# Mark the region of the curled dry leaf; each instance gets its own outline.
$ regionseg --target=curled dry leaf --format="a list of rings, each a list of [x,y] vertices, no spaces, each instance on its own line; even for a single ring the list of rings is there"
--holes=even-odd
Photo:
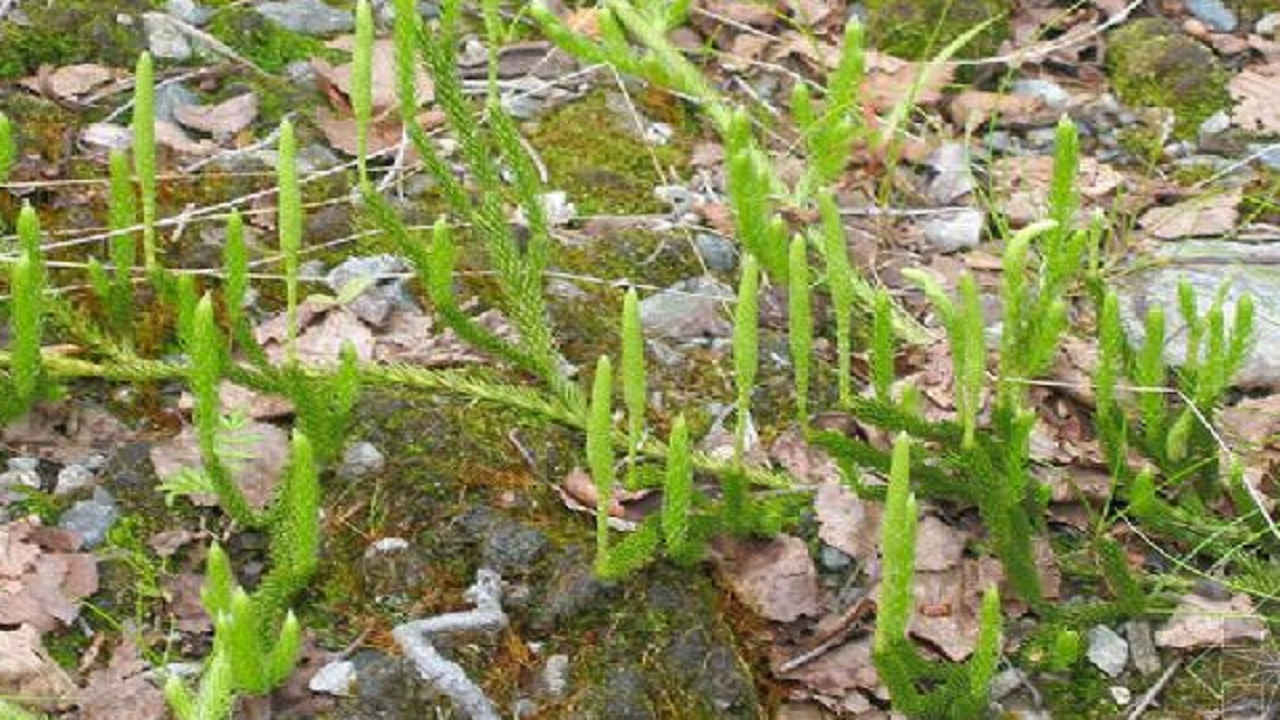
[[[65,102],[78,103],[83,101],[96,90],[127,77],[128,73],[119,69],[106,67],[95,64],[88,63],[65,66],[57,68],[41,67],[38,73],[20,81],[21,85],[44,96]]]
[[[560,484],[554,486],[566,507],[577,512],[594,515],[599,501],[599,495],[594,481],[588,473],[580,467],[574,467]],[[622,502],[641,499],[648,494],[632,492],[615,487],[613,501],[609,509],[608,523],[611,529],[626,532],[633,532],[638,526],[636,522],[626,519],[627,510]]]
[[[257,118],[259,110],[259,98],[254,92],[248,92],[212,105],[178,105],[174,110],[174,118],[183,126],[219,137],[232,136],[247,128]]]
[[[249,419],[237,433],[236,449],[253,455],[249,460],[228,463],[228,469],[241,488],[250,504],[259,509],[266,508],[289,456],[289,435],[277,426]],[[153,445],[150,452],[150,457],[157,476],[163,480],[185,469],[202,467],[197,433],[194,426],[184,426],[178,435]],[[215,495],[196,495],[190,499],[197,504],[211,507],[218,503]]]
[[[0,696],[24,698],[46,698],[45,706],[59,705],[59,700],[72,696],[76,689],[75,684],[63,669],[49,657],[42,644],[40,632],[30,625],[23,624],[8,630],[0,630]]]
[[[97,591],[98,583],[96,560],[92,554],[75,552],[80,543],[78,536],[69,531],[41,527],[24,520],[0,527],[0,625],[28,625],[40,632],[47,632],[70,623],[79,615],[79,600]]]
[[[803,540],[783,533],[770,540],[743,540],[730,537],[717,538],[712,544],[712,557],[736,597],[763,618],[780,622],[791,622],[804,615],[813,615],[821,609],[820,593],[816,567]]]
[[[1197,594],[1184,595],[1167,624],[1155,632],[1155,644],[1160,647],[1184,649],[1225,647],[1264,641],[1269,634],[1265,620],[1255,612],[1248,595],[1238,594],[1226,600],[1213,600]]]
[[[207,156],[217,152],[219,146],[205,139],[197,141],[188,136],[184,130],[175,123],[167,121],[156,121],[155,126],[155,137],[157,144],[183,156]]]

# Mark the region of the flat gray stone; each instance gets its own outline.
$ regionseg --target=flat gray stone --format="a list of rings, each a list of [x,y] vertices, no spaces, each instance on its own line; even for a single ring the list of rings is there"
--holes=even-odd
[[[1128,655],[1128,644],[1122,637],[1105,625],[1099,625],[1090,629],[1087,634],[1088,642],[1087,657],[1093,665],[1110,677],[1114,678],[1122,673],[1127,663]]]
[[[1153,268],[1137,272],[1117,290],[1120,300],[1122,322],[1132,343],[1143,343],[1145,317],[1148,308],[1162,307],[1165,315],[1166,334],[1165,359],[1170,365],[1182,365],[1185,358],[1185,329],[1178,303],[1178,285],[1184,279],[1195,291],[1200,313],[1206,312],[1224,282],[1227,286],[1223,308],[1227,329],[1232,327],[1237,301],[1246,293],[1251,295],[1255,309],[1255,341],[1242,369],[1234,379],[1234,384],[1245,388],[1280,389],[1280,325],[1273,320],[1280,317],[1280,245],[1239,243],[1222,240],[1187,240],[1162,244],[1142,260]]]
[[[690,340],[719,337],[726,338],[732,334],[732,327],[722,310],[725,302],[733,299],[734,293],[728,285],[709,277],[696,277],[680,281],[660,292],[643,299],[639,305],[642,326],[650,334],[675,340]]]
[[[150,53],[158,59],[181,61],[189,60],[193,54],[193,49],[186,33],[181,30],[169,14],[158,12],[148,12],[143,15],[143,21]]]
[[[982,211],[975,209],[964,209],[938,216],[922,223],[921,227],[925,240],[935,249],[945,254],[974,248],[979,244],[985,223],[985,216]]]
[[[1187,11],[1215,32],[1224,33],[1234,32],[1238,25],[1238,20],[1234,12],[1230,9],[1220,0],[1185,0],[1184,5]]]
[[[112,496],[101,488],[96,488],[91,499],[77,502],[61,515],[58,525],[61,529],[73,531],[80,535],[86,548],[93,548],[102,543],[108,531],[118,517],[118,511]]]
[[[353,13],[329,5],[319,0],[286,0],[278,2],[263,2],[256,5],[256,10],[265,17],[293,32],[314,36],[321,36],[352,31],[354,27],[354,18]]]

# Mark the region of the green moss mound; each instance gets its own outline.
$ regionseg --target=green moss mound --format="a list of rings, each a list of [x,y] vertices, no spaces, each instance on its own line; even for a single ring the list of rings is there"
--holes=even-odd
[[[1127,105],[1167,107],[1176,114],[1175,136],[1181,138],[1192,137],[1201,123],[1216,112],[1230,107],[1231,100],[1227,90],[1228,74],[1211,50],[1187,36],[1173,23],[1160,19],[1140,19],[1127,24],[1110,35],[1107,69],[1117,96]]]
[[[868,37],[873,45],[883,51],[902,58],[920,60],[936,55],[952,41],[976,25],[995,17],[988,27],[957,53],[958,57],[974,58],[992,54],[1009,34],[1010,3],[1005,0],[868,0],[866,4]]]
[[[218,11],[211,19],[207,31],[267,72],[276,73],[295,61],[328,55],[324,43],[317,39],[293,32],[269,20],[250,8],[237,6]]]
[[[11,18],[0,23],[0,78],[9,79],[32,74],[42,65],[58,66],[86,62],[95,62],[118,67],[132,67],[143,45],[141,13],[152,9],[152,3],[142,0],[120,0],[108,3],[101,0],[58,0],[58,2],[26,2],[21,7],[28,21],[20,24]],[[133,22],[122,23],[119,19],[130,16]]]

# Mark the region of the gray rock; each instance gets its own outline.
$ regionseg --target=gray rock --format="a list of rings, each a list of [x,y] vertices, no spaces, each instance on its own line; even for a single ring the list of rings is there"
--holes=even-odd
[[[180,82],[160,83],[155,89],[155,114],[158,121],[175,122],[175,108],[185,105],[201,105],[200,97],[184,84]]]
[[[7,463],[8,469],[0,474],[0,489],[17,488],[24,487],[39,490],[43,483],[38,471],[39,458],[18,456],[10,458]]]
[[[553,191],[542,194],[541,199],[547,223],[554,227],[567,225],[577,217],[577,208],[568,198],[567,192],[562,191]]]
[[[190,59],[193,54],[193,48],[187,35],[174,21],[169,14],[158,12],[148,12],[143,14],[143,20],[149,52],[156,58],[181,62]]]
[[[1255,155],[1258,161],[1271,170],[1280,171],[1280,142],[1267,145],[1254,144],[1249,146],[1250,154]]]
[[[1035,150],[1040,151],[1048,149],[1052,147],[1056,140],[1056,128],[1052,127],[1040,127],[1028,130],[1025,135],[1025,139],[1028,146]]]
[[[1162,666],[1158,651],[1154,644],[1152,629],[1150,623],[1136,620],[1126,622],[1124,628],[1134,667],[1145,676],[1153,675],[1159,672]]]
[[[925,163],[935,174],[926,189],[926,194],[932,201],[943,205],[950,204],[972,191],[974,186],[969,149],[964,143],[950,142],[940,146],[926,158]]]
[[[354,26],[354,18],[351,12],[341,10],[318,0],[285,0],[278,2],[261,2],[256,7],[257,12],[287,29],[301,34],[317,36],[334,34],[351,31]]]
[[[1226,33],[1234,32],[1238,25],[1236,14],[1220,0],[1185,0],[1184,4],[1187,11],[1215,32]]]
[[[37,472],[40,462],[39,458],[27,456],[16,456],[8,459],[7,464],[8,469],[14,471],[18,471]]]
[[[1090,629],[1087,634],[1088,642],[1087,657],[1093,665],[1110,677],[1116,677],[1124,671],[1128,657],[1128,644],[1122,637],[1105,625],[1099,625]]]
[[[1231,121],[1230,115],[1225,111],[1218,111],[1203,121],[1198,128],[1198,135],[1202,138],[1219,134],[1229,129]]]
[[[389,26],[395,21],[395,4],[393,0],[374,0],[373,6],[377,20],[384,25]],[[419,15],[426,19],[434,19],[438,17],[440,12],[440,6],[438,2],[432,2],[428,0],[419,0],[415,6]]]
[[[853,558],[840,550],[824,543],[821,548],[818,559],[819,563],[824,570],[831,572],[838,572],[846,569],[853,563]]]
[[[1127,706],[1132,700],[1132,691],[1128,688],[1124,686],[1111,686],[1108,690],[1114,702],[1121,707]]]
[[[58,473],[54,491],[55,495],[66,495],[88,486],[94,482],[94,473],[83,465],[73,463],[65,466]]]
[[[375,326],[382,326],[396,309],[415,309],[416,305],[408,290],[405,277],[399,277],[409,270],[404,260],[395,255],[383,254],[373,256],[351,257],[332,269],[325,277],[325,282],[336,295],[341,295],[350,283],[368,283],[358,296],[349,301],[347,307],[365,322]]]
[[[371,443],[362,441],[351,444],[345,449],[341,463],[336,472],[338,477],[349,480],[362,478],[380,472],[385,466],[385,457],[381,451]]]
[[[729,286],[713,278],[701,276],[680,281],[661,291],[642,300],[639,307],[642,325],[647,331],[655,335],[675,340],[690,340],[721,337],[726,338],[732,334],[732,326],[723,314],[723,305],[735,296]]]
[[[550,543],[546,536],[540,531],[510,521],[496,523],[490,532],[486,535],[482,552],[483,564],[504,575],[517,576],[527,574],[532,571],[534,565],[547,549]]]
[[[737,249],[735,244],[728,239],[721,236],[709,233],[700,233],[694,239],[694,245],[697,253],[708,270],[720,272],[727,272],[733,270],[737,264]]]
[[[407,717],[421,717],[425,708],[435,707],[439,700],[438,695],[418,674],[409,662],[372,650],[365,650],[356,653],[351,660],[356,669],[358,692],[358,698],[343,703],[336,716],[356,720],[368,720]]]
[[[659,185],[654,188],[653,193],[655,198],[667,204],[670,208],[670,215],[674,218],[678,219],[693,211],[700,199],[698,195],[683,185]]]
[[[111,495],[102,488],[96,488],[91,499],[77,502],[62,514],[58,524],[60,528],[76,532],[83,540],[85,547],[92,548],[100,544],[105,538],[108,531],[118,516],[118,511]]]
[[[971,249],[979,244],[985,224],[985,214],[980,210],[969,208],[938,216],[922,223],[921,228],[925,239],[932,247],[941,252],[948,253]]]
[[[308,682],[308,687],[312,692],[341,697],[348,697],[354,694],[357,677],[355,666],[353,662],[345,660],[341,660],[328,663],[319,669]]]
[[[1011,84],[1010,91],[1013,95],[1023,96],[1036,98],[1042,101],[1044,105],[1052,109],[1058,109],[1063,108],[1070,102],[1071,96],[1062,86],[1052,80],[1037,78],[1026,78],[1016,80]]]
[[[1264,37],[1274,37],[1280,34],[1280,12],[1272,12],[1265,15],[1258,20],[1255,26],[1256,33]]]
[[[80,134],[79,142],[88,149],[109,152],[115,150],[124,150],[130,148],[133,140],[130,128],[113,123],[98,122],[88,124]]]
[[[1200,313],[1205,313],[1223,284],[1227,286],[1223,308],[1226,327],[1231,328],[1237,301],[1245,293],[1251,295],[1258,318],[1280,317],[1280,245],[1258,245],[1215,240],[1188,240],[1162,244],[1143,259],[1149,268],[1136,273],[1118,289],[1123,324],[1132,343],[1142,343],[1146,308],[1163,307],[1166,321],[1165,361],[1174,365],[1182,365],[1185,353],[1185,332],[1178,301],[1178,285],[1184,279],[1194,289]],[[1259,320],[1255,325],[1255,342],[1234,382],[1239,386],[1264,389],[1280,387],[1280,325]]]
[[[168,0],[165,4],[165,12],[181,21],[197,27],[203,26],[213,14],[212,10],[204,7],[193,0]]]

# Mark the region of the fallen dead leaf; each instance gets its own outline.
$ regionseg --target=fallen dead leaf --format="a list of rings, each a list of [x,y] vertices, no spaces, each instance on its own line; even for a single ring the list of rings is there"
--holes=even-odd
[[[804,541],[793,536],[782,534],[770,540],[743,540],[730,537],[717,538],[712,544],[712,557],[736,597],[763,618],[779,622],[791,622],[804,615],[812,615],[822,609],[816,568]]]
[[[210,155],[218,151],[218,145],[204,139],[197,141],[188,136],[177,124],[167,121],[156,121],[155,126],[155,137],[157,144],[183,156],[194,156],[198,157]]]
[[[0,696],[23,698],[37,698],[48,699],[43,704],[47,709],[60,704],[62,699],[70,697],[76,690],[75,684],[63,669],[49,657],[41,642],[41,633],[32,626],[24,624],[8,630],[0,630]]]
[[[373,111],[375,115],[398,107],[394,41],[390,39],[377,39],[374,43],[372,58],[372,75],[371,94]],[[352,90],[352,63],[334,66],[321,58],[313,58],[311,63],[319,78],[348,99],[348,109]],[[434,97],[433,84],[423,68],[419,65],[415,70],[415,91],[419,105],[431,102]],[[327,43],[330,48],[351,52],[355,44],[354,36],[344,36]]]
[[[298,333],[295,346],[297,360],[305,364],[334,365],[340,360],[342,348],[350,343],[359,362],[372,359],[374,339],[373,331],[348,309],[316,303],[304,302],[300,307],[298,317]],[[254,331],[268,357],[274,362],[285,361],[287,353],[285,329],[287,325],[287,317],[283,313],[269,319]],[[301,307],[312,305],[311,312],[304,317]]]
[[[769,449],[769,456],[776,463],[797,479],[810,484],[821,484],[833,481],[839,482],[841,475],[837,464],[823,448],[809,444],[800,430],[793,427],[782,432],[774,441]]]
[[[741,25],[747,25],[762,29],[768,29],[776,23],[779,15],[777,6],[773,3],[763,3],[746,0],[701,0],[698,4],[705,10],[708,15],[717,16]]]
[[[167,716],[168,710],[162,692],[147,679],[149,667],[140,657],[136,645],[126,633],[120,644],[113,650],[109,664],[104,668],[90,674],[89,683],[77,698],[82,720],[117,720],[125,715],[131,720],[161,720]]]
[[[267,507],[288,457],[290,444],[288,433],[274,425],[249,419],[236,436],[244,440],[244,445],[237,444],[237,449],[253,455],[250,460],[229,465],[228,469],[253,507],[260,509]],[[186,468],[201,468],[201,457],[196,429],[188,424],[175,436],[152,446],[150,456],[157,476],[163,480]],[[190,498],[197,505],[212,506],[217,505],[217,497],[209,495],[195,495]]]
[[[213,624],[202,603],[201,592],[204,582],[204,575],[197,573],[188,572],[178,574],[167,579],[164,588],[166,600],[166,608],[173,621],[175,628],[182,632],[193,633],[203,633],[212,630]]]
[[[823,542],[858,560],[864,566],[874,563],[878,556],[883,504],[862,499],[838,480],[827,480],[818,487],[814,501],[819,537]]]
[[[1232,111],[1232,124],[1249,132],[1269,134],[1280,134],[1280,59],[1265,65],[1246,68],[1234,75],[1228,84],[1228,90],[1237,103]]]
[[[72,552],[79,544],[73,533],[52,529],[45,529],[23,520],[0,527],[0,625],[28,625],[43,633],[71,623],[79,615],[79,600],[97,591],[98,583],[96,560],[92,554]]]
[[[955,68],[949,64],[936,64],[912,62],[879,52],[866,51],[866,75],[863,88],[862,101],[876,110],[883,112],[890,110],[909,97],[916,106],[933,106],[941,100],[943,91],[952,78]],[[922,77],[919,88],[912,97],[911,92],[918,77]]]
[[[992,166],[991,175],[1000,206],[1013,226],[1021,226],[1048,216],[1048,194],[1053,168],[1053,156],[1013,156],[998,159]],[[1125,181],[1124,177],[1110,166],[1088,157],[1082,157],[1076,183],[1082,202],[1082,211],[1076,222],[1084,217],[1089,204],[1098,202],[1112,193]]]
[[[235,410],[242,413],[255,420],[279,419],[292,415],[294,411],[293,404],[287,399],[279,396],[262,394],[240,385],[224,380],[219,387],[219,403],[224,412]],[[179,409],[189,413],[194,407],[194,397],[188,392],[184,392],[178,402]]]
[[[830,696],[840,696],[860,690],[875,691],[881,686],[872,655],[872,640],[869,635],[848,642],[795,669],[777,675],[780,679],[798,681],[815,692]]]
[[[986,124],[990,120],[994,118],[998,127],[1024,127],[1042,123],[1053,114],[1038,97],[989,92],[966,88],[953,99],[950,105],[950,111],[953,122],[963,128],[971,130]]]
[[[1248,595],[1238,594],[1227,600],[1213,600],[1197,594],[1188,594],[1183,596],[1180,603],[1165,626],[1154,633],[1155,642],[1158,647],[1185,649],[1204,648],[1216,648],[1265,641],[1269,634],[1265,620],[1255,612]]]
[[[1228,234],[1235,228],[1239,215],[1237,209],[1242,199],[1242,190],[1237,189],[1224,193],[1199,195],[1193,199],[1168,206],[1154,206],[1141,216],[1138,225],[1160,240],[1174,240],[1192,237],[1215,237]]]
[[[257,117],[259,110],[259,98],[254,92],[248,92],[212,105],[179,105],[174,108],[174,117],[182,126],[219,137],[233,136],[250,126]]]
[[[21,85],[37,93],[66,102],[78,103],[95,90],[126,77],[128,73],[122,70],[90,63],[65,66],[56,68],[42,67],[36,75],[20,80]]]
[[[7,447],[20,454],[40,457],[64,465],[80,461],[92,453],[110,450],[135,439],[135,434],[114,416],[96,405],[82,402],[63,401],[43,403],[21,418],[11,422],[0,430],[0,438]]]
[[[596,514],[599,497],[594,481],[586,471],[579,467],[574,467],[560,484],[554,487],[568,509],[590,515]],[[634,532],[640,524],[626,519],[627,512],[622,500],[635,499],[629,492],[616,487],[609,511],[607,521],[611,529],[626,532]]]

